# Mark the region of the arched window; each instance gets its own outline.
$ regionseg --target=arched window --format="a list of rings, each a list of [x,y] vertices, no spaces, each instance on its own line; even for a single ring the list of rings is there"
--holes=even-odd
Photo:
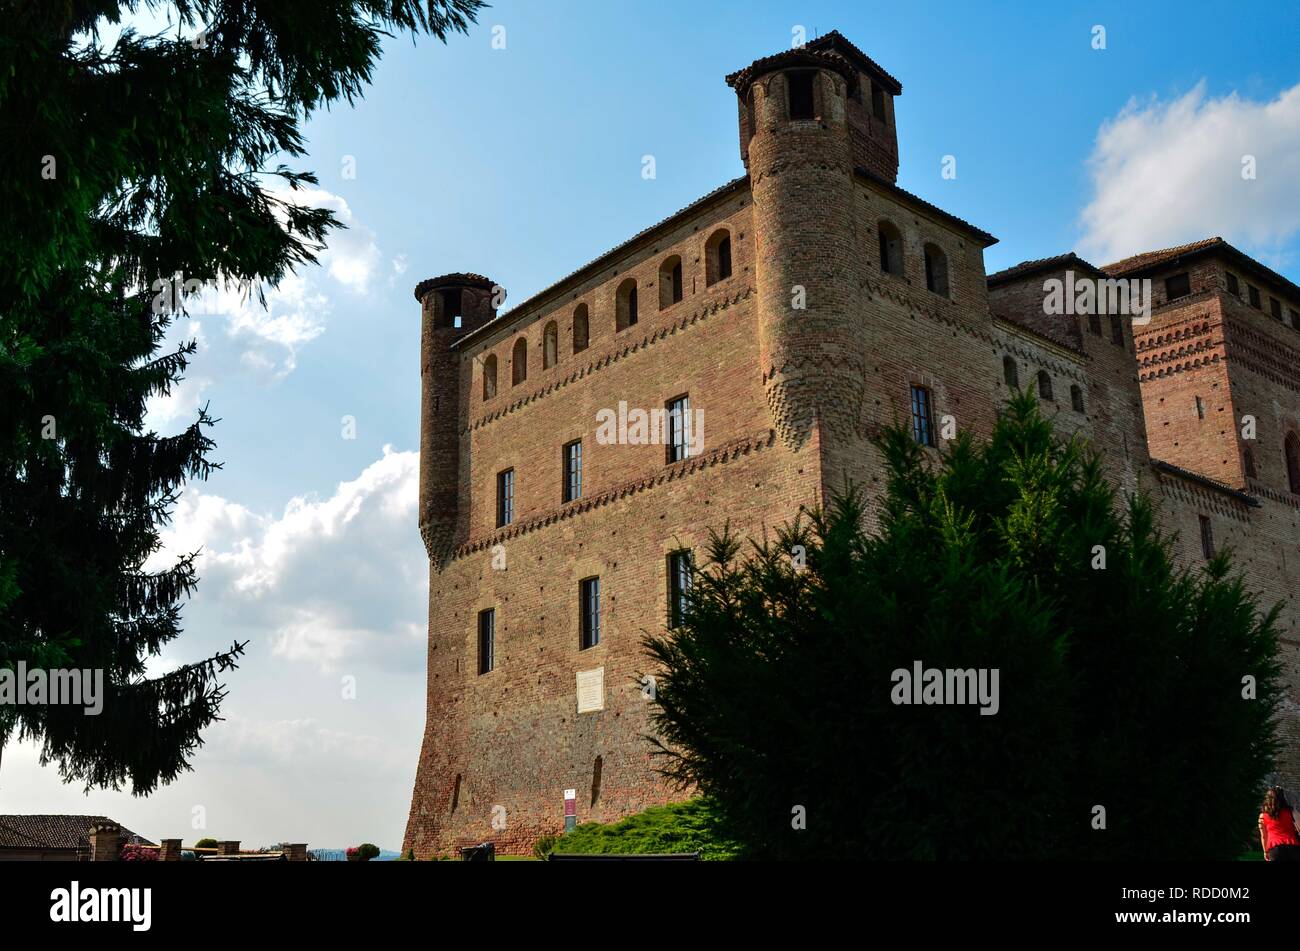
[[[586,349],[589,344],[589,327],[588,308],[585,303],[579,305],[575,310],[573,318],[573,350],[575,354]]]
[[[706,283],[710,285],[732,277],[732,251],[729,231],[725,229],[719,229],[706,241]]]
[[[1072,407],[1074,411],[1081,413],[1085,413],[1085,406],[1082,388],[1076,384],[1072,384],[1070,390]]]
[[[1290,492],[1300,495],[1300,437],[1293,431],[1286,436],[1285,447],[1285,456]]]
[[[1040,371],[1037,377],[1039,397],[1045,400],[1053,400],[1053,395],[1052,382],[1049,374],[1045,371]]]
[[[660,266],[659,273],[659,307],[663,309],[681,301],[683,296],[682,276],[682,262],[680,256],[674,255],[665,260]]]
[[[1004,357],[1003,361],[1004,379],[1008,387],[1015,389],[1019,389],[1018,366],[1014,358],[1008,355]]]
[[[946,255],[937,245],[927,244],[924,249],[924,259],[926,286],[929,291],[944,297],[949,296],[948,264]]]
[[[558,328],[556,322],[552,321],[546,325],[543,335],[543,369],[549,369],[557,364],[558,356]]]
[[[892,223],[882,220],[878,226],[879,260],[881,271],[903,277],[902,241],[901,234]]]
[[[637,285],[635,279],[629,277],[619,287],[616,293],[616,330],[620,331],[637,323],[638,315]]]
[[[521,336],[514,344],[512,355],[512,385],[517,385],[525,381],[527,377],[527,339]]]
[[[1252,449],[1248,446],[1243,446],[1242,452],[1244,473],[1247,478],[1257,478],[1257,471],[1255,461]]]
[[[495,354],[489,354],[486,358],[483,365],[483,400],[493,399],[497,392],[497,360]]]

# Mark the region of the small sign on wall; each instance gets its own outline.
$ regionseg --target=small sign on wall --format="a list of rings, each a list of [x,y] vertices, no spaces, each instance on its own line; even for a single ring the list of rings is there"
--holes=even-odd
[[[571,789],[564,790],[564,810],[565,830],[568,831],[574,828],[576,823],[576,789]]]
[[[587,671],[580,671],[576,672],[577,686],[577,713],[583,713],[600,711],[604,709],[604,671],[603,666]]]

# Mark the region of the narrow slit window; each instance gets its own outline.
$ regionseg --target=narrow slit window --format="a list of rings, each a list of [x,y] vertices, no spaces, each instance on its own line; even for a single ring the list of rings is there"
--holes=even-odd
[[[478,620],[478,673],[482,675],[492,671],[495,666],[495,609],[487,609],[479,613]]]
[[[588,649],[600,643],[601,630],[600,581],[597,576],[580,581],[580,612],[581,616],[580,635],[580,649]]]
[[[514,514],[514,469],[508,469],[499,473],[497,477],[497,527],[503,527],[512,523]]]
[[[681,396],[668,402],[665,407],[666,445],[666,462],[673,463],[686,459],[691,453],[691,434],[692,423],[688,396]]]
[[[582,496],[582,442],[578,440],[565,445],[563,453],[563,501],[567,503],[576,500]]]
[[[914,439],[918,444],[933,447],[937,445],[934,432],[932,413],[932,398],[931,393],[926,387],[913,385],[911,389],[911,408]]]
[[[669,587],[668,595],[669,601],[669,626],[673,628],[680,627],[685,619],[688,608],[692,581],[692,553],[688,550],[680,550],[669,555],[668,561]]]

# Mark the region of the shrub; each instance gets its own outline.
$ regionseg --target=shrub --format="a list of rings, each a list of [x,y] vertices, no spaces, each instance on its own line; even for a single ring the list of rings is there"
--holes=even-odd
[[[373,844],[369,843],[365,843],[356,847],[351,847],[346,850],[346,855],[347,861],[356,861],[367,862],[379,856],[380,852],[379,848]]]
[[[560,837],[556,835],[551,835],[547,834],[540,837],[534,844],[532,851],[534,858],[542,861],[546,861],[549,855],[554,849]]]
[[[1178,569],[1147,498],[1118,500],[1097,459],[1080,441],[1060,442],[1031,395],[1020,394],[1006,407],[987,442],[960,435],[935,463],[904,428],[889,428],[876,443],[887,477],[874,534],[866,532],[866,503],[852,486],[820,511],[745,551],[728,529],[713,535],[707,564],[695,573],[691,607],[681,628],[645,640],[657,673],[656,741],[665,775],[711,797],[723,826],[752,856],[939,859],[980,858],[1233,859],[1255,822],[1258,786],[1270,769],[1280,691],[1275,609],[1262,611],[1222,552],[1203,568]],[[901,682],[919,660],[926,670],[999,671],[997,713],[951,703],[903,705]],[[1190,821],[1169,822],[1171,802],[1186,803]],[[1244,676],[1255,677],[1256,699],[1242,699]],[[1106,808],[1106,831],[1092,829],[1097,805]]]
[[[610,824],[590,822],[581,824],[558,838],[550,851],[562,854],[651,854],[698,852],[705,860],[722,860],[735,858],[740,848],[722,833],[717,813],[710,802],[700,797],[682,802],[653,807]]]

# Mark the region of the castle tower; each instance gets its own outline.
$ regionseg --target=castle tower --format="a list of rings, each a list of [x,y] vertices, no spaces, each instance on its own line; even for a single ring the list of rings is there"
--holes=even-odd
[[[821,48],[804,47],[762,59],[726,78],[740,98],[742,152],[750,173],[756,235],[757,311],[762,377],[774,426],[786,447],[794,451],[829,437],[851,441],[862,432],[867,337],[850,317],[861,284],[864,253],[855,223],[854,144],[849,119],[849,103],[861,97],[862,74],[858,66],[823,38]]]
[[[477,274],[453,273],[419,282],[414,293],[421,306],[422,332],[421,357],[421,417],[419,495],[419,530],[432,563],[438,568],[454,547],[458,513],[461,393],[459,354],[450,347],[458,338],[492,320],[504,293],[487,278]]]

